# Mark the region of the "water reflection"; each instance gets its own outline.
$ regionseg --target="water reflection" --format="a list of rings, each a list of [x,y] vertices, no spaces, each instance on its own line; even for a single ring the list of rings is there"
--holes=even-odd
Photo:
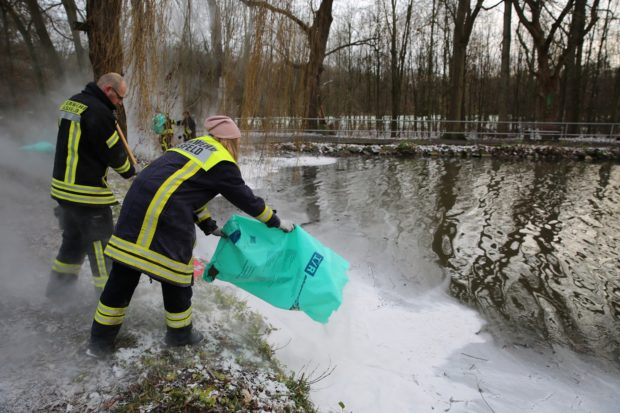
[[[620,219],[620,166],[611,164],[532,162],[510,162],[485,159],[340,159],[336,165],[304,167],[277,176],[275,186],[288,187],[277,196],[299,205],[295,210],[306,212],[302,218],[319,224],[313,228],[320,232],[336,224],[344,245],[355,244],[346,257],[354,264],[367,265],[370,279],[379,288],[406,300],[427,289],[441,285],[447,275],[449,293],[463,302],[476,307],[489,320],[492,331],[517,342],[530,345],[539,342],[567,345],[579,351],[592,353],[620,362]]]

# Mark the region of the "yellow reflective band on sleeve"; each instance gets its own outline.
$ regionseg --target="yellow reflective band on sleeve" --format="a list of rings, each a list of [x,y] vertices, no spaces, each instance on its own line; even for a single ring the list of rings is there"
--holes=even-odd
[[[197,215],[197,219],[196,223],[200,223],[209,218],[211,218],[211,215],[207,208],[207,204],[204,205],[204,206],[193,212]]]
[[[117,131],[116,130],[106,142],[106,145],[109,147],[107,148],[111,148],[118,142],[119,138]]]
[[[127,158],[122,166],[118,167],[119,168],[114,168],[116,172],[117,172],[120,174],[127,172],[131,167],[131,165],[128,158]]]
[[[70,183],[74,183],[75,181],[78,159],[78,149],[81,136],[81,128],[80,123],[72,121],[70,125],[69,131],[67,151],[66,165],[65,176],[64,181]]]
[[[94,320],[100,324],[110,326],[119,325],[123,323],[127,307],[117,308],[109,307],[104,305],[100,300],[95,313]]]
[[[57,259],[55,259],[52,266],[52,270],[59,273],[77,275],[79,272],[81,268],[82,263],[76,264],[72,264],[64,263],[60,261]]]
[[[103,253],[116,261],[120,262],[137,269],[158,279],[168,281],[176,285],[187,286],[191,285],[193,274],[193,263],[192,259],[187,263],[182,263],[171,259],[163,255],[117,237],[113,235]]]
[[[261,214],[255,217],[257,219],[264,223],[268,222],[271,218],[273,215],[273,211],[269,206],[265,206],[265,208]]]
[[[148,208],[143,222],[140,231],[136,244],[146,248],[150,246],[155,233],[159,218],[168,200],[181,184],[194,175],[200,170],[200,166],[194,162],[188,161],[184,166],[169,177],[160,187],[154,196]]]
[[[180,328],[188,326],[192,323],[192,307],[190,306],[186,311],[179,313],[171,313],[166,311],[166,325],[171,328]]]

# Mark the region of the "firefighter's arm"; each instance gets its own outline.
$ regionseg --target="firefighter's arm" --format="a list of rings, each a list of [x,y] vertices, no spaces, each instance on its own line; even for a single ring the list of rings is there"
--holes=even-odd
[[[197,226],[207,235],[213,234],[217,235],[218,227],[216,221],[212,217],[210,213],[207,208],[207,204],[198,209],[194,211],[195,218],[194,219]]]
[[[99,147],[100,153],[102,153],[107,165],[112,168],[124,178],[129,178],[136,174],[136,170],[129,159],[128,155],[125,150],[123,144],[116,128],[116,123],[114,118],[111,116],[103,121],[104,125],[100,128],[101,134],[97,140]]]
[[[266,204],[262,198],[256,196],[251,189],[245,183],[237,166],[229,162],[221,162],[213,168],[213,172],[218,174],[218,191],[229,201],[234,205],[249,215],[264,223],[269,227],[275,227],[282,228],[280,220],[275,211],[270,206]]]

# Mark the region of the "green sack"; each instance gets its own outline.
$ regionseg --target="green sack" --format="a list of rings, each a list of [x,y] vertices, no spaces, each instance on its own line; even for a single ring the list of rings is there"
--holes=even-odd
[[[234,214],[221,230],[229,236],[220,239],[213,257],[203,273],[203,279],[210,282],[215,278],[235,285],[279,308],[303,311],[316,321],[326,323],[331,313],[339,307],[342,301],[342,291],[348,280],[346,273],[349,267],[349,263],[298,226],[291,233],[286,233],[276,228],[268,228],[264,223]]]
[[[33,144],[21,146],[20,149],[26,151],[33,152],[46,153],[53,154],[55,151],[55,145],[49,142],[45,141],[40,141]]]
[[[152,124],[152,128],[153,132],[159,135],[160,135],[164,132],[166,123],[166,117],[167,116],[162,113],[158,113],[153,117]]]

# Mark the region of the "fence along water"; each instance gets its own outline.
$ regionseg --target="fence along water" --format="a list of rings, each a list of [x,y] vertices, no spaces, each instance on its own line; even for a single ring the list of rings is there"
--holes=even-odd
[[[620,123],[590,123],[542,122],[523,120],[504,122],[493,120],[476,120],[454,121],[429,117],[415,118],[403,116],[394,122],[389,116],[380,117],[372,116],[333,116],[316,119],[297,117],[257,117],[236,119],[244,131],[264,133],[271,137],[292,137],[330,136],[336,138],[411,139],[435,139],[455,137],[460,134],[467,139],[502,139],[539,140],[566,140],[587,141],[598,140],[611,143],[620,141]],[[307,126],[318,123],[319,127],[312,128]],[[460,124],[460,128],[453,128],[456,123]]]

